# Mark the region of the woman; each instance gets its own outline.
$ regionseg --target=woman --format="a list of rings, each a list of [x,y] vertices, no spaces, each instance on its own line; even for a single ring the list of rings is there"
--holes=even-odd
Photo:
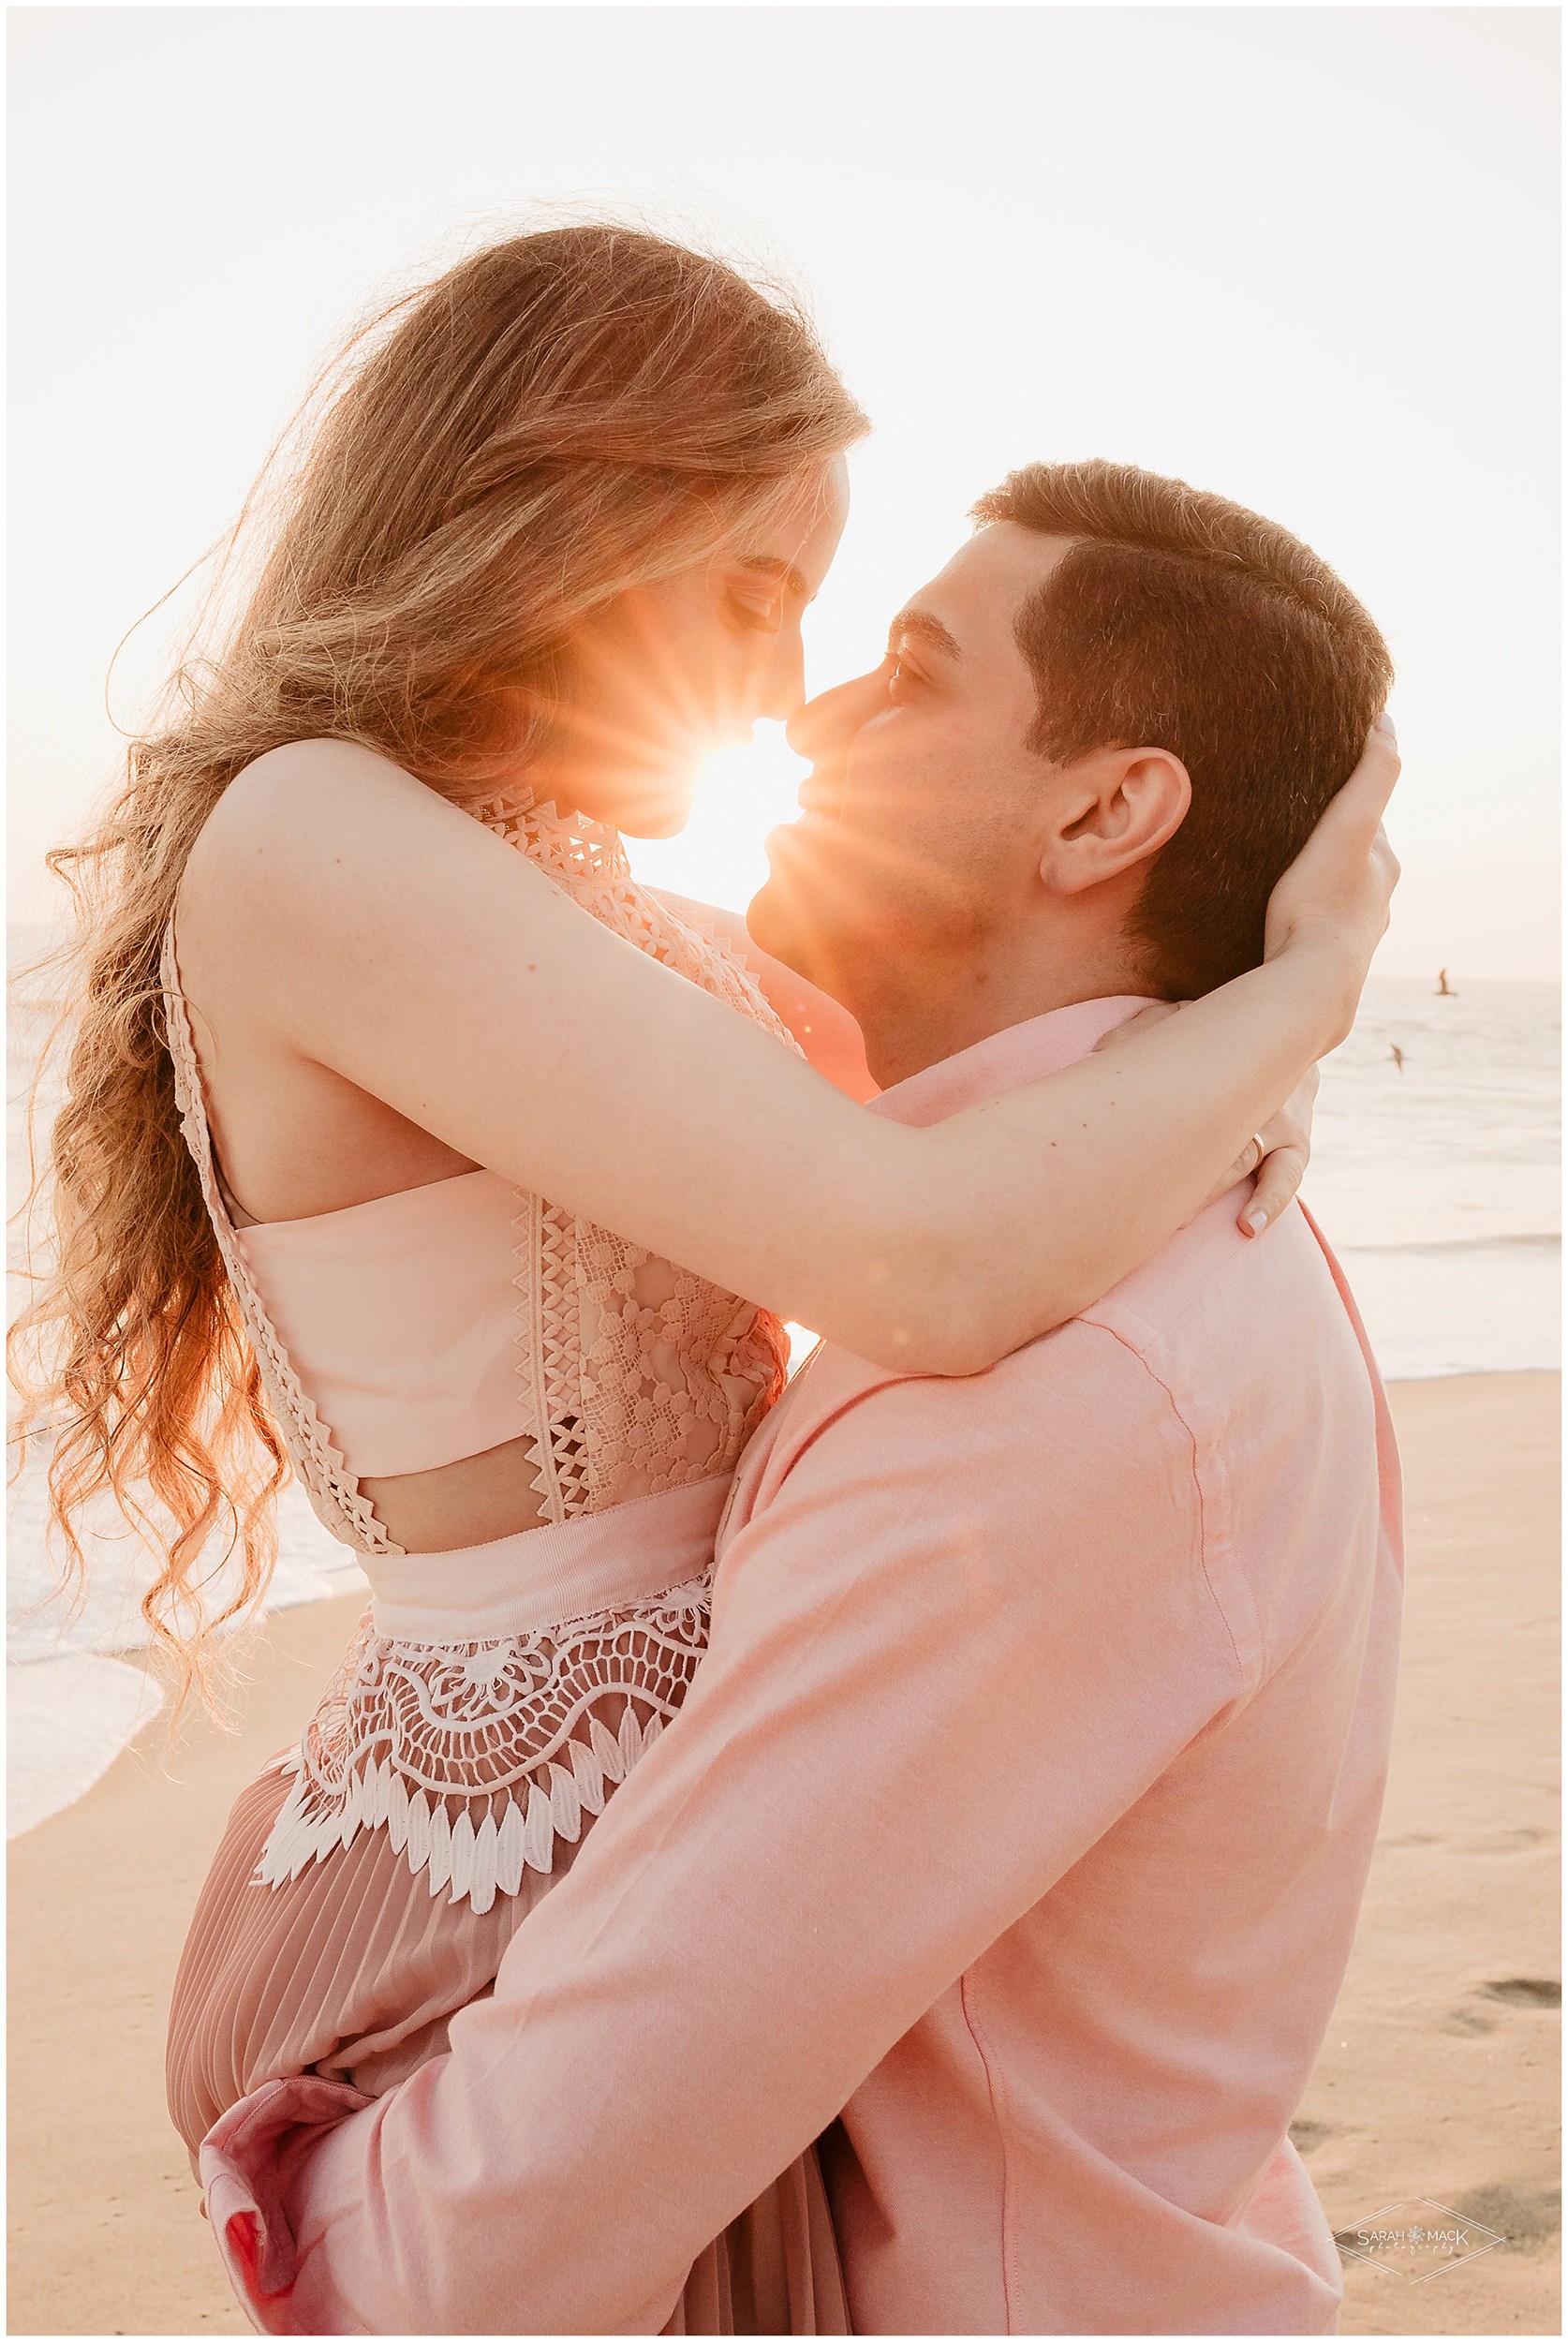
[[[697,751],[798,699],[800,610],[823,578],[845,519],[841,454],[865,425],[800,319],[719,265],[650,237],[585,228],[515,239],[479,255],[394,312],[329,409],[244,616],[165,731],[133,748],[125,793],[85,857],[87,988],[55,1145],[59,1269],[35,1317],[59,1341],[53,1491],[66,1526],[95,1490],[149,1481],[178,1526],[147,1615],[187,1668],[201,1665],[209,1533],[237,1525],[248,1601],[266,1579],[267,1508],[288,1452],[326,1523],[363,1557],[376,1605],[303,1743],[241,1797],[199,1906],[174,1993],[170,2106],[193,2150],[219,2114],[273,2076],[312,2071],[375,2095],[442,2048],[451,2016],[490,1986],[509,1938],[685,1694],[702,1650],[711,1539],[740,1445],[781,1386],[787,1315],[878,1361],[946,1373],[980,1368],[1095,1298],[1224,1184],[1247,1138],[1345,1030],[1387,906],[1375,775],[1344,796],[1275,899],[1271,962],[1163,1026],[1031,1089],[924,1133],[867,1117],[801,1060],[753,975],[730,951],[631,882],[615,833],[679,827]],[[681,2305],[685,2331],[847,2330],[821,2180],[807,2157],[709,2249]]]

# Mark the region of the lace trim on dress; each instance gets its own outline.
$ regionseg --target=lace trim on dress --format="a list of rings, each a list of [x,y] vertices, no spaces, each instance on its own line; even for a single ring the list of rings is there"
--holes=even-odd
[[[369,1613],[293,1758],[294,1783],[273,1828],[256,1875],[259,1883],[280,1885],[352,1841],[361,1828],[384,1827],[414,1874],[427,1873],[430,1893],[486,1912],[498,1893],[516,1893],[525,1866],[548,1875],[557,1838],[573,1843],[681,1706],[706,1642],[711,1572],[633,1608],[603,1611],[537,1633],[496,1640],[433,1644],[377,1636]]]
[[[534,1484],[552,1522],[575,1518],[628,1497],[689,1485],[733,1464],[750,1431],[783,1387],[789,1341],[777,1318],[592,1223],[530,1196],[518,1224],[519,1341],[529,1408]],[[540,867],[599,922],[751,1019],[798,1053],[798,1045],[738,956],[672,912],[634,881],[618,834],[582,815],[561,816],[554,806],[494,800],[476,808],[487,826]]]
[[[267,1312],[236,1236],[216,1172],[198,1056],[179,974],[172,921],[165,932],[160,964],[167,1037],[184,1136],[194,1162],[220,1254],[260,1372],[262,1383],[289,1454],[318,1517],[334,1537],[362,1551],[400,1556],[404,1549],[390,1538],[312,1401],[303,1388]]]

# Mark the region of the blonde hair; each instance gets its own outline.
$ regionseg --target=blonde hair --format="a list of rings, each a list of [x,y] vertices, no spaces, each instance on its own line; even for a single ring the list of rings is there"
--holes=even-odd
[[[529,750],[574,627],[623,591],[692,567],[741,525],[765,516],[867,427],[795,301],[718,260],[642,230],[597,223],[547,230],[497,242],[387,308],[357,334],[303,409],[303,457],[271,498],[278,516],[248,602],[214,651],[181,663],[154,729],[130,743],[119,790],[91,835],[48,858],[74,894],[65,1103],[53,1125],[46,1192],[49,1260],[11,1336],[27,1426],[49,1422],[51,1515],[64,1534],[67,1581],[84,1581],[81,1509],[106,1491],[133,1524],[148,1525],[138,1490],[149,1489],[174,1528],[141,1611],[185,1692],[203,1688],[206,1638],[262,1592],[275,1558],[274,1500],[289,1468],[229,1288],[176,1110],[157,972],[161,941],[192,845],[227,785],[258,756],[288,741],[333,736],[376,749],[456,802],[473,806]],[[227,1598],[200,1561],[215,1530],[243,1564]],[[241,516],[238,544],[262,510],[259,493]]]

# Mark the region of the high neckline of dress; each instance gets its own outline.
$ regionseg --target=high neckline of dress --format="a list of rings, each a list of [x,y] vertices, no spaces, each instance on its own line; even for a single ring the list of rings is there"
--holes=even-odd
[[[534,801],[497,797],[477,807],[478,817],[499,836],[544,865],[578,876],[613,882],[630,878],[630,867],[619,831],[572,808],[563,811],[553,799]]]

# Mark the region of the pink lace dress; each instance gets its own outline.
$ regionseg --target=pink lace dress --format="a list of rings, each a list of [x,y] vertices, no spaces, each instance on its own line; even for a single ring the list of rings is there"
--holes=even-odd
[[[199,1902],[175,1982],[166,2064],[170,2112],[193,2154],[217,2120],[267,2083],[297,2075],[345,2110],[391,2087],[444,2048],[452,2016],[489,1990],[514,1930],[574,1860],[599,1813],[679,1708],[705,1647],[713,1538],[741,1446],[783,1385],[787,1338],[777,1319],[483,1170],[311,1221],[237,1228],[216,1166],[170,928],[162,971],[177,1098],[219,1247],[294,1465],[322,1522],[360,1554],[373,1604],[300,1744],[269,1766],[239,1798]],[[849,2332],[836,2247],[814,2153],[803,2157],[711,2247],[692,2272],[672,2332]],[[544,808],[483,817],[604,924],[788,1040],[742,963],[634,884],[614,835]],[[447,1462],[524,1437],[543,1525],[459,1550],[405,1553],[378,1521],[360,1481]]]

